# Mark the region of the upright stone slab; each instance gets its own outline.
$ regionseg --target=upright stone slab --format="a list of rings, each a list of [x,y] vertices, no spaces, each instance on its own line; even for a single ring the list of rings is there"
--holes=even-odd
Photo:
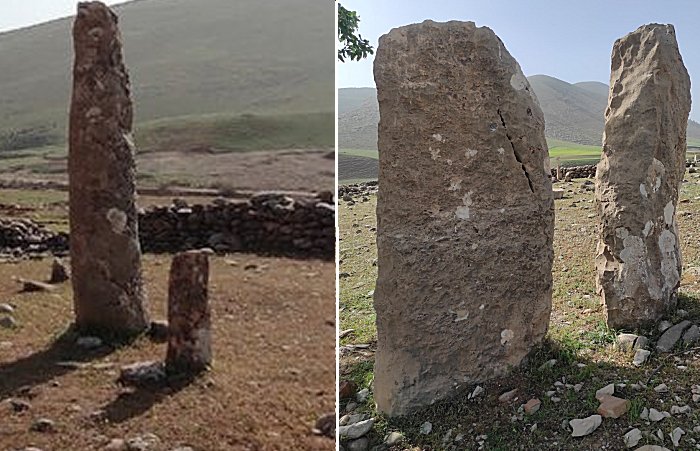
[[[690,81],[679,51],[673,26],[654,24],[643,26],[615,42],[612,53],[609,105],[606,111],[602,158],[598,166],[596,180],[596,197],[599,220],[599,240],[596,259],[597,287],[606,308],[608,326],[633,329],[656,320],[675,305],[681,270],[681,259],[676,218],[676,209],[679,191],[685,170],[686,131],[690,105]]]
[[[168,303],[168,311],[169,333],[166,367],[167,372],[173,374],[194,374],[205,370],[211,363],[212,358],[211,345],[211,331],[210,310],[208,300],[208,285],[209,269],[208,256],[202,251],[188,251],[176,255],[173,259],[170,273]]]
[[[536,98],[518,64],[492,30],[470,23],[428,21],[391,30],[380,39],[373,69],[379,104],[378,276],[374,301],[377,316],[378,344],[375,367],[375,398],[379,411],[396,416],[449,395],[458,388],[505,374],[510,367],[518,366],[547,331],[551,307],[554,215],[548,152],[544,134],[544,117]]]
[[[73,31],[75,60],[74,65],[72,101],[70,109],[69,151],[70,213],[70,245],[76,324],[81,329],[104,335],[131,335],[146,330],[148,323],[142,286],[140,245],[138,240],[135,183],[134,145],[131,137],[132,119],[132,105],[127,71],[122,59],[121,44],[116,15],[101,2],[79,3]]]

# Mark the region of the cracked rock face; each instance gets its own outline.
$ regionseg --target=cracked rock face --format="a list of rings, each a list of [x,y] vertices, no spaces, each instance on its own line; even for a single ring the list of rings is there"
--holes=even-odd
[[[399,415],[452,394],[458,388],[505,374],[510,367],[518,366],[547,331],[551,306],[552,274],[553,200],[543,114],[521,69],[492,30],[461,22],[436,23],[429,21],[392,30],[380,39],[374,67],[380,114],[379,132],[378,255],[378,277],[374,300],[377,315],[378,343],[375,371],[375,399],[379,410],[390,415]]]
[[[116,14],[100,2],[79,3],[73,30],[74,54],[73,90],[70,111],[69,150],[70,216],[70,246],[76,322],[78,327],[102,335],[131,335],[145,330],[148,325],[144,304],[135,199],[135,176],[134,149],[131,136],[132,120],[132,106],[128,74],[123,62]]]
[[[612,53],[609,105],[606,111],[602,158],[598,166],[596,181],[596,199],[599,222],[599,237],[596,260],[597,288],[606,307],[607,320],[609,327],[633,329],[660,319],[664,313],[675,306],[681,271],[681,258],[676,217],[678,194],[685,170],[686,131],[690,105],[690,80],[679,51],[673,25],[645,25],[615,42]]]

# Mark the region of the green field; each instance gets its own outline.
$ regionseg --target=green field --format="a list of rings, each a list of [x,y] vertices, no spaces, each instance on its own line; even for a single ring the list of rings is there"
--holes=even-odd
[[[600,158],[601,148],[597,146],[585,145],[578,144],[554,139],[547,139],[549,150],[550,158],[560,158],[563,162],[571,160],[597,160]],[[378,159],[378,151],[365,149],[340,149],[339,154],[348,155]]]

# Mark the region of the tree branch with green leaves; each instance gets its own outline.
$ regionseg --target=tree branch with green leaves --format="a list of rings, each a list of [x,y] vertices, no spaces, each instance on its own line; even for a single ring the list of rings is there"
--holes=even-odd
[[[348,58],[352,61],[358,61],[374,53],[373,48],[367,39],[363,39],[358,30],[360,20],[356,11],[351,11],[345,8],[339,2],[338,7],[338,38],[342,46],[338,51],[338,61],[345,62]]]

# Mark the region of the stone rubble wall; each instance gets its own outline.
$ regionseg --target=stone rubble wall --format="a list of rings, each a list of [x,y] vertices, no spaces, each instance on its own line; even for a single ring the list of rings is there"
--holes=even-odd
[[[172,206],[154,207],[139,212],[139,233],[142,251],[152,253],[170,253],[207,247],[219,253],[244,252],[299,258],[318,258],[332,260],[335,255],[335,207],[331,193],[322,193],[316,196],[294,197],[272,193],[255,195],[246,201],[233,202],[218,198],[212,205],[189,205],[177,199]],[[42,253],[65,254],[68,249],[68,235],[64,233],[55,233],[28,219],[0,218],[0,254],[17,256]]]

